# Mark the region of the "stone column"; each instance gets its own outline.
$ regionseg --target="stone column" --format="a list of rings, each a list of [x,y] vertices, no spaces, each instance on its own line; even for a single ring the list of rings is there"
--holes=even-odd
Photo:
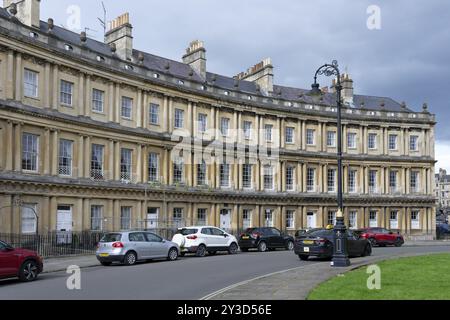
[[[142,100],[143,98],[142,89],[139,88],[138,91],[136,107],[136,125],[138,128],[142,128],[143,126],[143,105]]]
[[[168,107],[169,109],[168,103],[169,105],[168,99],[170,99],[166,96],[164,96],[163,101],[162,120],[161,124],[162,126],[162,131],[165,133],[169,131],[169,127],[168,120],[169,122],[168,116],[169,112]]]
[[[298,120],[298,148],[299,150],[303,150],[303,122],[302,120]]]
[[[114,82],[110,81],[112,82],[109,82],[108,95],[108,111],[107,109],[108,117],[108,121],[110,122],[114,122],[115,114],[115,91],[114,93],[115,87]]]
[[[13,49],[8,51],[7,64],[6,85],[5,89],[6,93],[6,99],[14,99],[15,95],[14,88],[15,90],[14,79],[14,53]]]
[[[117,123],[120,123],[121,117],[121,100],[120,85],[119,83],[115,83],[115,97],[114,101],[115,109],[114,121]]]
[[[6,156],[5,165],[5,170],[8,171],[12,171],[13,169],[13,158],[14,154],[13,151],[14,147],[13,134],[13,125],[12,121],[8,120],[7,119],[6,134],[6,150],[9,150],[9,152],[5,152],[5,158]]]
[[[168,97],[168,130],[170,134],[173,132],[174,128],[174,114],[173,99],[172,97]]]
[[[54,176],[58,175],[58,151],[59,147],[58,140],[58,130],[53,130],[52,133],[52,167],[51,174]]]
[[[78,92],[78,105],[79,103],[78,110],[78,115],[82,116],[86,114],[86,106],[85,99],[84,80],[85,78],[84,73],[80,73],[79,75]]]
[[[84,149],[84,177],[86,178],[90,178],[91,160],[91,138],[90,136],[86,136],[85,138]]]
[[[303,186],[303,182],[302,175],[303,177],[302,170],[302,163],[298,162],[296,170],[297,176],[296,182],[297,186],[297,191],[300,192],[304,192]]]
[[[15,100],[20,101],[22,101],[23,93],[22,95],[23,79],[23,73],[24,71],[22,65],[22,55],[20,52],[16,54],[16,70],[15,68],[16,74],[16,78],[15,76],[16,81],[15,86]]]
[[[57,197],[55,196],[51,196],[50,199],[50,210],[49,214],[50,220],[48,226],[49,224],[50,231],[52,231],[56,230],[57,226],[56,215],[57,217]]]
[[[119,181],[120,181],[120,174],[121,169],[120,165],[121,155],[121,145],[120,141],[115,141],[115,145],[114,158],[115,158],[114,165],[115,163],[114,170],[114,180]]]
[[[80,134],[79,133],[78,140],[78,147],[77,158],[78,162],[77,175],[78,178],[82,178],[84,175],[84,165],[83,165],[85,157],[84,138],[85,137]]]
[[[286,142],[285,135],[285,119],[283,118],[278,118],[279,137],[279,146],[280,148],[284,148],[286,147],[285,142]]]
[[[85,89],[85,98],[84,102],[85,110],[85,116],[90,118],[91,114],[91,75],[87,74],[85,84],[86,82]]]
[[[91,216],[90,199],[88,198],[84,198],[83,201],[83,229],[86,230],[91,230]]]
[[[14,166],[14,170],[18,172],[20,172],[22,167],[21,162],[22,154],[21,156],[22,148],[22,124],[20,123],[15,123],[14,136],[15,134],[14,143],[15,153]]]
[[[45,63],[44,76],[44,94],[43,98],[44,108],[49,108],[51,105],[50,99],[51,93],[51,85],[50,87],[51,81],[51,64],[48,62]]]
[[[54,64],[53,67],[53,74],[52,78],[53,82],[52,89],[52,108],[56,110],[57,108],[58,110],[59,102],[59,98],[58,94],[60,90],[59,89],[59,66],[56,64]],[[80,101],[81,105],[83,105],[83,100]]]
[[[197,105],[196,103],[192,103],[192,128],[191,137],[194,138],[197,136],[198,132],[197,114]]]
[[[143,145],[139,144],[137,147],[137,153],[136,170],[135,168],[136,176],[136,183],[142,183],[142,173],[143,165],[142,167],[143,162],[142,158],[143,154],[142,153]]]

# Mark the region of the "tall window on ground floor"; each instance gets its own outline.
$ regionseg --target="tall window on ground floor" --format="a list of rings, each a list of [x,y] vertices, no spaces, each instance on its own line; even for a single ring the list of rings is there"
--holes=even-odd
[[[131,212],[132,208],[130,207],[121,207],[121,219],[120,223],[121,227],[121,230],[130,230],[131,228]]]
[[[251,221],[251,210],[248,209],[244,209],[243,212],[243,229],[245,229],[250,228],[252,224]]]
[[[31,204],[27,203],[29,204],[24,204],[21,208],[21,233],[24,234],[35,234],[37,231],[37,218],[36,220],[37,205],[35,204]]]
[[[197,211],[197,224],[203,226],[207,224],[207,209],[203,208],[199,208]]]
[[[92,205],[91,208],[91,230],[94,231],[101,231],[103,226],[103,206],[97,205]]]
[[[328,211],[327,222],[328,225],[333,225],[333,227],[336,223],[336,211]]]
[[[390,228],[393,229],[398,229],[399,225],[398,224],[398,211],[396,210],[392,210],[390,213]]]
[[[352,229],[356,229],[358,228],[357,223],[357,211],[350,211],[349,214],[349,228]]]
[[[293,210],[287,210],[286,213],[286,229],[294,229],[295,227],[295,211]]]
[[[411,229],[415,230],[420,229],[420,211],[418,210],[412,210],[411,213]]]
[[[369,227],[374,228],[374,227],[378,227],[378,222],[377,215],[378,215],[377,211],[372,210],[370,211],[369,212]]]
[[[273,210],[267,209],[264,213],[264,226],[267,227],[273,227]]]
[[[182,227],[184,226],[183,215],[183,208],[174,208],[173,211],[173,217],[172,215],[174,227],[179,228],[177,227]]]

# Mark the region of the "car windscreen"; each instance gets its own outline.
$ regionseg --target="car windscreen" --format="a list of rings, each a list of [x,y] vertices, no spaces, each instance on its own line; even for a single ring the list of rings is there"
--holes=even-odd
[[[108,243],[109,242],[117,242],[121,240],[122,236],[120,233],[108,233],[110,234],[105,234],[100,241],[100,242],[104,242]]]
[[[333,230],[312,230],[308,232],[306,232],[305,234],[301,234],[304,236],[313,237],[327,237],[332,236],[333,232]]]
[[[184,236],[190,235],[192,234],[196,234],[198,231],[198,229],[181,229],[180,231],[179,229],[177,233],[182,234]]]

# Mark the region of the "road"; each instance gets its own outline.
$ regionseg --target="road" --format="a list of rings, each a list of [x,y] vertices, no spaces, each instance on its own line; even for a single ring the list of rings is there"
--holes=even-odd
[[[157,300],[197,300],[213,292],[246,280],[272,273],[302,266],[309,265],[313,268],[315,263],[330,263],[314,259],[304,262],[291,252],[283,251],[260,253],[256,252],[242,253],[233,256],[227,255],[219,255],[202,258],[187,256],[174,262],[158,261],[143,263],[130,267],[116,265],[109,267],[100,266],[82,269],[81,276],[81,290],[67,290],[66,282],[69,275],[63,272],[52,273],[40,275],[39,279],[32,283],[21,283],[15,280],[8,280],[0,281],[0,300],[14,300],[18,299],[31,300],[37,299],[48,300],[87,300],[94,299],[125,300],[129,299],[136,300],[144,299]],[[373,256],[394,256],[408,253],[449,252],[449,246],[429,246],[431,247],[374,248]]]

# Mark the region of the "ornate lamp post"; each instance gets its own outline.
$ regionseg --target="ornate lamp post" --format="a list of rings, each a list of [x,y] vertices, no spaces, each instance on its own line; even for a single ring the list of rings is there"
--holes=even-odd
[[[335,60],[330,64],[325,64],[318,69],[315,74],[311,92],[312,95],[318,95],[322,94],[319,84],[317,82],[318,75],[333,76],[337,78],[336,87],[335,85],[337,102],[337,150],[338,172],[338,188],[337,193],[338,207],[338,211],[336,215],[336,224],[334,228],[334,251],[331,265],[335,267],[345,267],[350,265],[350,261],[348,257],[347,242],[346,229],[343,212],[343,188],[342,165],[342,135],[341,112],[342,105],[341,96],[342,90],[339,67],[337,61]]]

